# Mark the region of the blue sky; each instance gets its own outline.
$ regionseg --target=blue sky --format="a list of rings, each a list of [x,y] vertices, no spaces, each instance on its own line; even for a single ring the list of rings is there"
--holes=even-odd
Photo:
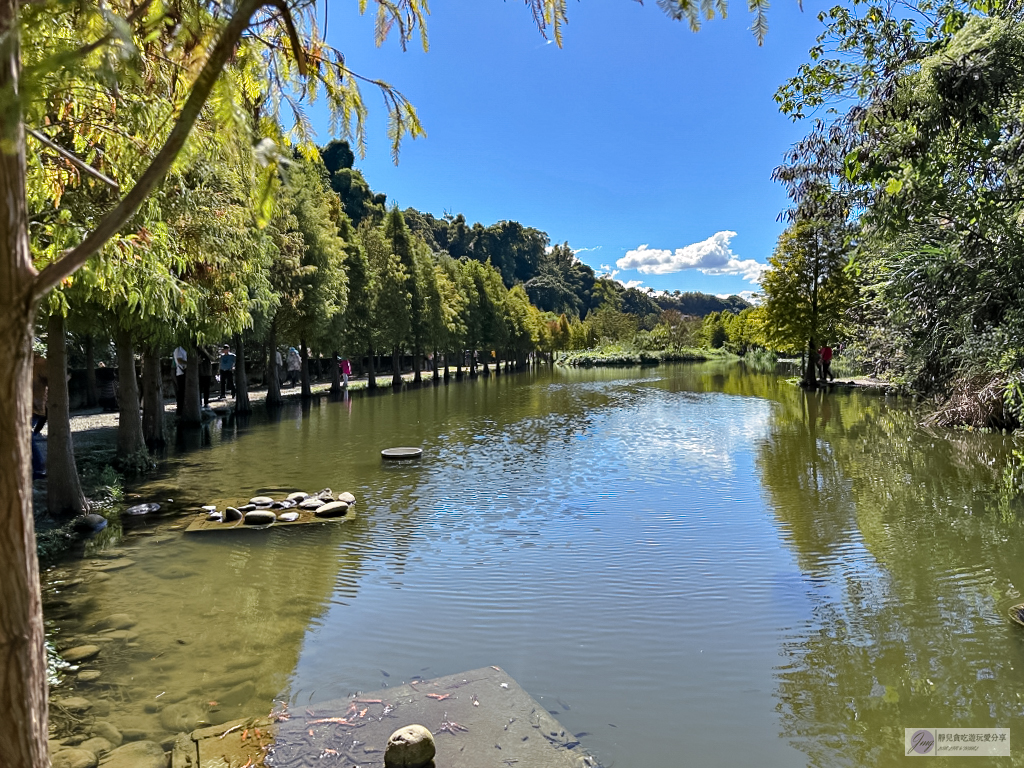
[[[382,101],[369,85],[363,91],[370,109],[367,155],[356,162],[374,190],[387,193],[389,201],[435,214],[463,213],[469,221],[515,220],[547,232],[554,243],[567,241],[583,261],[600,271],[616,270],[615,279],[661,290],[694,290],[722,294],[751,290],[783,227],[776,219],[786,204],[784,191],[769,178],[784,153],[807,129],[780,115],[772,97],[777,87],[796,72],[820,28],[817,5],[788,0],[769,10],[769,35],[761,48],[752,37],[746,3],[731,3],[729,19],[708,21],[698,34],[663,15],[652,0],[644,6],[630,0],[582,0],[570,4],[563,49],[544,41],[524,3],[516,0],[434,0],[429,24],[430,50],[425,54],[417,44],[403,54],[395,39],[375,48],[372,16],[359,17],[355,3],[331,3],[327,40],[343,51],[352,70],[389,81],[413,101],[428,137],[403,144],[399,166],[392,164]],[[327,122],[312,112],[320,140],[328,140]]]

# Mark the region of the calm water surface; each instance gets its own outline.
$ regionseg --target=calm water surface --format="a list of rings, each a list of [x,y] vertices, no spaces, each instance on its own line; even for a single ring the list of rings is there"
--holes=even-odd
[[[1005,619],[1024,578],[1020,503],[1007,490],[1015,443],[1008,437],[923,431],[903,404],[870,394],[806,395],[780,379],[732,364],[646,369],[537,372],[286,409],[277,418],[217,423],[196,449],[171,456],[164,476],[132,490],[172,512],[97,546],[91,557],[47,573],[50,637],[59,648],[100,638],[104,652],[86,667],[104,674],[90,686],[68,677],[53,693],[111,701],[110,721],[160,738],[192,724],[268,712],[274,697],[302,704],[489,665],[500,665],[559,718],[605,766],[865,766],[902,764],[904,727],[1011,727],[1018,757],[990,763],[1024,765],[1024,630]],[[237,504],[251,496],[324,488],[352,491],[360,500],[354,521],[299,529],[184,537],[178,528],[200,503]],[[425,459],[416,465],[384,466],[378,451],[393,445],[422,445]],[[127,612],[137,624],[126,634],[104,639],[98,621]],[[122,555],[135,563],[117,570],[104,569]],[[87,583],[67,590],[61,583],[80,575]]]

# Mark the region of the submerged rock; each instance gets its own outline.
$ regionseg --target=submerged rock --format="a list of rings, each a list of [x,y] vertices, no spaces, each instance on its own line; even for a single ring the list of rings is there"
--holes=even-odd
[[[428,729],[421,725],[413,724],[395,731],[389,738],[385,752],[384,761],[386,768],[422,768],[430,764],[436,753],[436,746],[432,735]]]
[[[195,703],[183,702],[169,705],[162,709],[159,716],[161,725],[167,730],[173,733],[193,730],[199,726],[207,723],[206,711]]]
[[[166,768],[166,760],[163,748],[157,743],[150,741],[136,741],[124,745],[111,752],[104,764],[104,768]]]
[[[137,516],[149,514],[159,511],[161,507],[159,503],[143,503],[127,508],[124,512],[125,515],[132,516]]]
[[[98,757],[103,754],[112,750],[113,746],[109,741],[101,737],[93,737],[83,742],[79,745],[79,749],[87,750],[93,753]]]
[[[74,748],[72,749],[63,749],[56,752],[51,759],[51,768],[95,768],[98,764],[98,760],[97,756],[94,752],[84,749]]]
[[[64,660],[72,664],[81,662],[92,658],[100,653],[100,647],[95,645],[82,645],[66,650],[61,654]]]
[[[247,703],[256,695],[256,684],[250,680],[246,680],[221,694],[217,699],[221,707],[237,707]]]
[[[135,626],[137,622],[132,616],[126,613],[116,613],[108,616],[96,624],[99,629],[123,630],[129,629]]]
[[[268,510],[255,510],[246,512],[243,521],[245,525],[268,525],[274,523],[277,519],[275,514]]]
[[[84,683],[92,682],[100,678],[103,674],[98,670],[82,670],[76,676],[78,681]]]
[[[82,713],[87,711],[93,707],[93,702],[83,697],[68,697],[66,698],[58,699],[54,701],[54,705],[62,709],[75,713]]]
[[[108,722],[96,722],[93,726],[91,731],[92,735],[106,739],[114,747],[120,746],[123,741],[123,737],[120,731]]]
[[[332,518],[345,516],[350,506],[346,503],[341,501],[336,501],[325,504],[316,509],[315,514],[317,517]]]

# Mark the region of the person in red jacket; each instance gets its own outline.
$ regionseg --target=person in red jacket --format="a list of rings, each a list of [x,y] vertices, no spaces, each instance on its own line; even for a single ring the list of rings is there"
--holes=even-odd
[[[833,355],[833,350],[827,343],[819,349],[819,366],[822,380],[827,379],[831,381],[835,378],[831,370],[831,363]]]

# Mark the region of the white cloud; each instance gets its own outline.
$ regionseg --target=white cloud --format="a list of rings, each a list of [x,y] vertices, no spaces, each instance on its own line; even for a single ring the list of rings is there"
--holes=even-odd
[[[612,270],[612,266],[605,264],[601,264],[599,268],[604,272],[609,274]]]
[[[704,241],[673,250],[650,248],[645,244],[629,252],[615,263],[621,269],[635,269],[643,274],[664,275],[691,269],[696,269],[707,275],[739,275],[749,282],[756,283],[767,266],[752,259],[741,260],[731,251],[730,242],[737,233],[730,231],[721,231]]]
[[[625,289],[638,288],[643,284],[643,281],[637,280],[631,280],[629,281],[618,281]]]
[[[584,252],[592,252],[597,251],[602,249],[601,245],[593,247],[586,247],[573,249],[574,256]]]

